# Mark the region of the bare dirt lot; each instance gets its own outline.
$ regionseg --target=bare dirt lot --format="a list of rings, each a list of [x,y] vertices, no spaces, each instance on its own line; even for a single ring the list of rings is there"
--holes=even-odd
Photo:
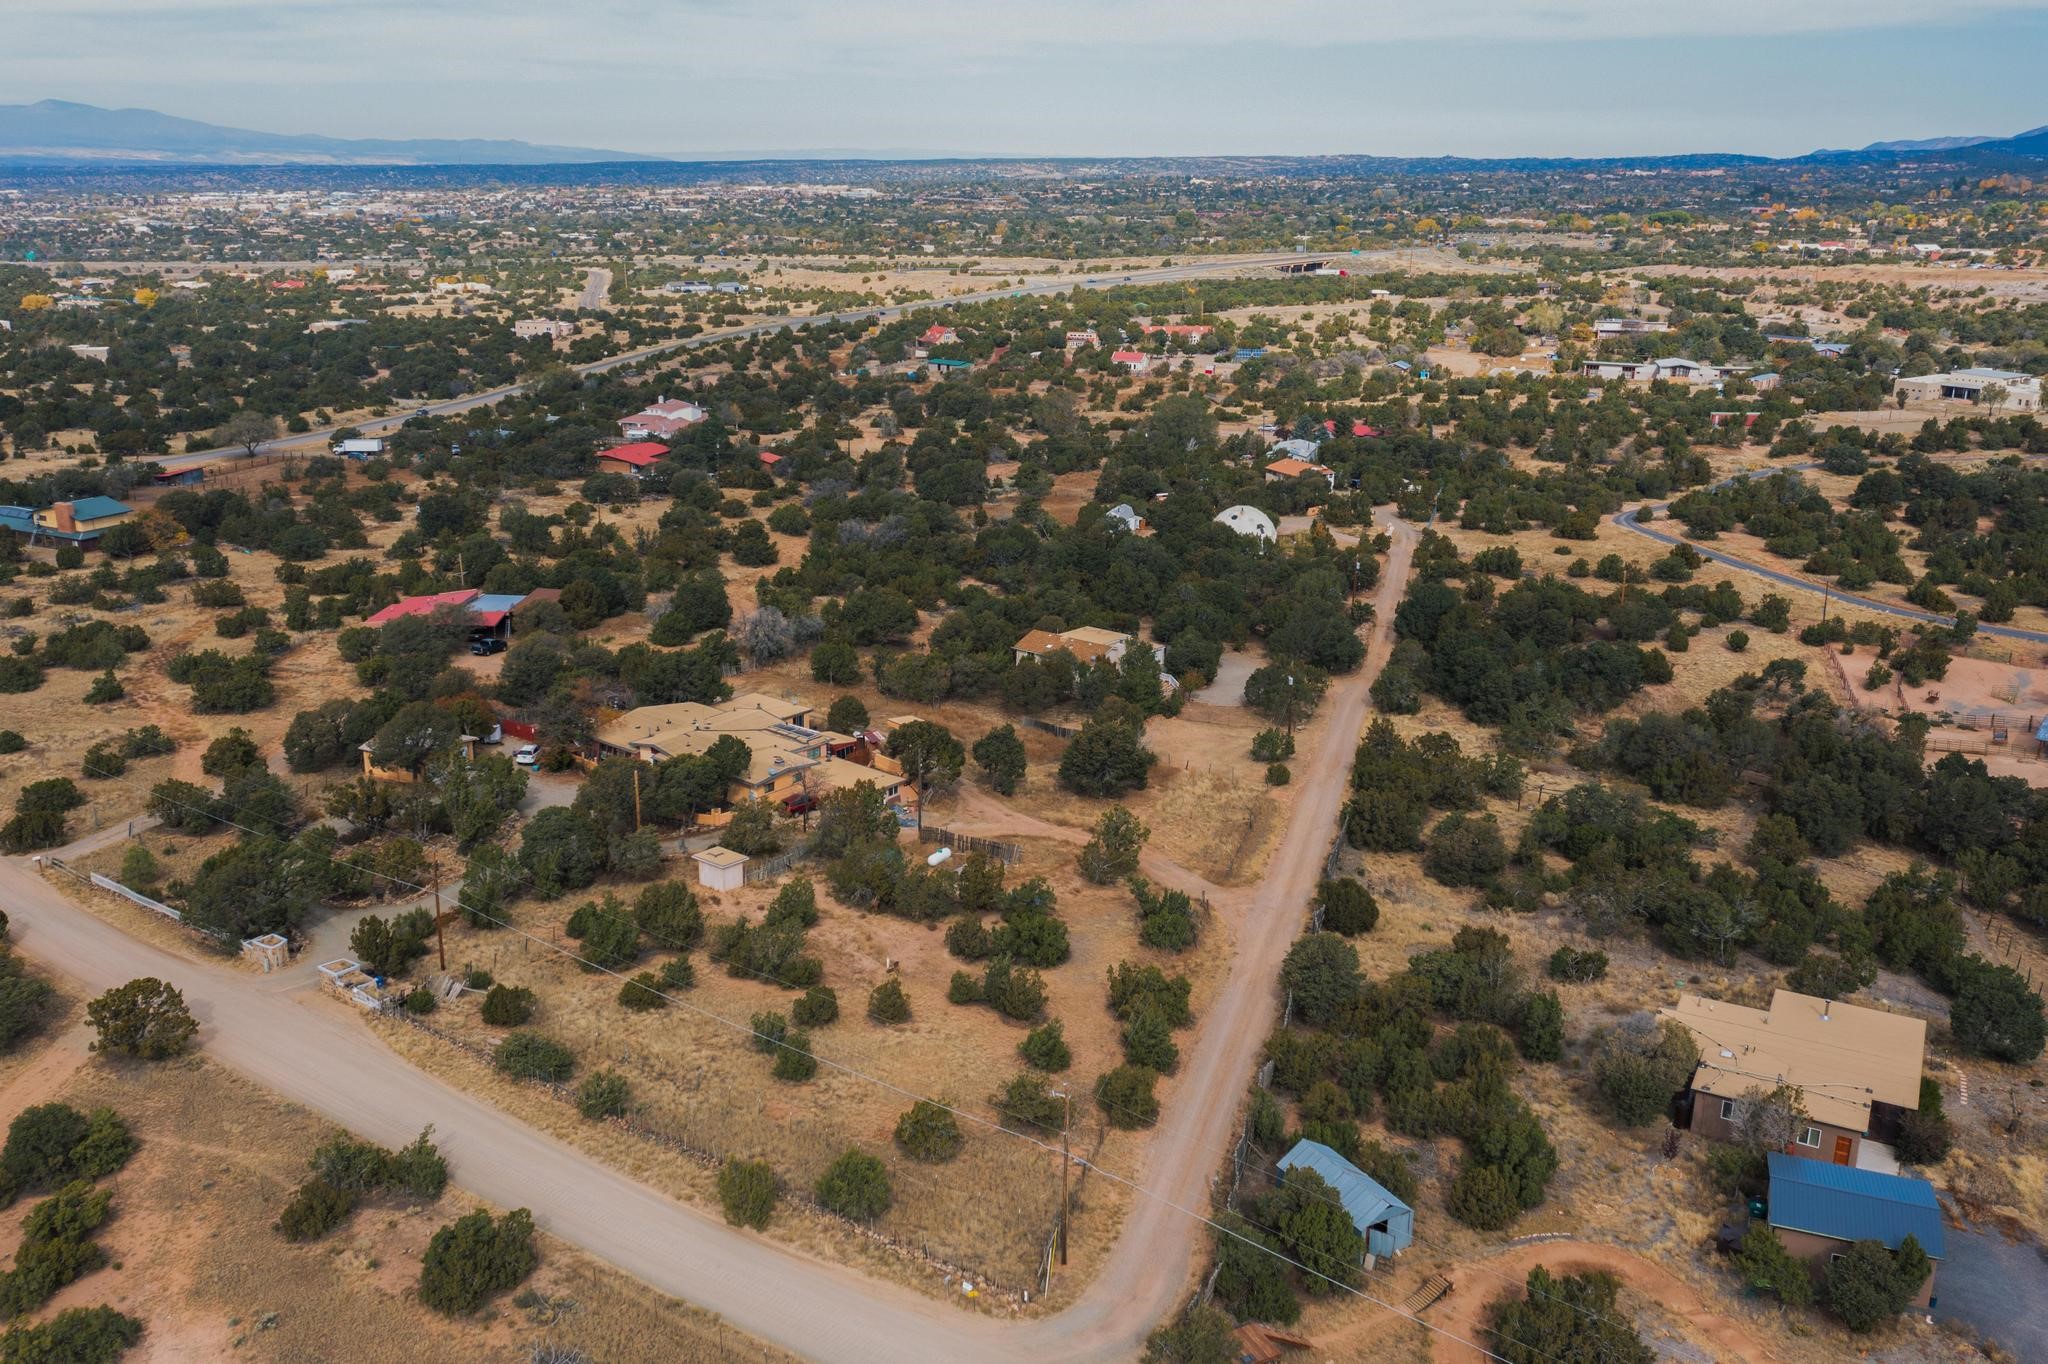
[[[60,1099],[84,1110],[104,1104],[123,1114],[140,1142],[134,1159],[109,1181],[115,1215],[98,1235],[111,1263],[59,1293],[39,1315],[105,1303],[145,1322],[143,1342],[123,1359],[143,1364],[194,1364],[228,1357],[288,1363],[367,1364],[524,1358],[528,1345],[547,1341],[587,1351],[592,1358],[626,1362],[746,1360],[780,1364],[787,1358],[543,1236],[541,1269],[526,1283],[541,1299],[529,1308],[502,1297],[477,1319],[451,1321],[419,1305],[414,1296],[421,1254],[432,1231],[475,1205],[454,1189],[429,1207],[375,1199],[320,1242],[290,1246],[271,1228],[278,1211],[306,1173],[306,1157],[333,1130],[316,1118],[200,1058],[147,1067],[85,1059],[70,1037],[45,1043],[44,1057],[77,1056],[80,1062],[55,1087],[32,1083],[41,1066],[14,1075],[0,1091],[0,1110],[10,1116],[29,1103]],[[11,1249],[16,1229],[9,1224],[0,1235]]]

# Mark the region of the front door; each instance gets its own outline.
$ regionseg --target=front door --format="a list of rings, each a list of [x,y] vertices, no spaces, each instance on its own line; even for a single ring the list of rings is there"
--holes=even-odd
[[[1833,1163],[1846,1166],[1852,1163],[1852,1139],[1845,1135],[1837,1135],[1835,1142]]]

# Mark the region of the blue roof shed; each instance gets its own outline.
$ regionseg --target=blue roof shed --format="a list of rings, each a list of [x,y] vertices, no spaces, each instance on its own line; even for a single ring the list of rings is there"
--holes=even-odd
[[[1302,1139],[1278,1161],[1284,1180],[1285,1172],[1298,1168],[1311,1169],[1335,1190],[1344,1209],[1366,1241],[1367,1250],[1375,1256],[1392,1255],[1407,1247],[1413,1240],[1413,1210],[1329,1146]]]
[[[1894,1251],[1910,1233],[1932,1260],[1944,1259],[1944,1227],[1932,1184],[1924,1180],[1774,1153],[1769,1156],[1769,1224],[1846,1242],[1875,1239]]]

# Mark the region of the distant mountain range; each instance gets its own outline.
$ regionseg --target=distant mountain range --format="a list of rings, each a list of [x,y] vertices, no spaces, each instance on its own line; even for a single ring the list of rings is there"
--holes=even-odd
[[[355,139],[270,133],[220,126],[143,109],[111,110],[80,103],[46,99],[32,104],[0,105],[0,166],[135,165],[210,167],[453,167],[587,165],[610,163],[660,164],[680,159],[619,151],[490,139]],[[1820,150],[1775,164],[1833,164],[1928,160],[1992,163],[2048,157],[2048,124],[2011,137],[1965,136],[1875,142],[1856,150]],[[1259,162],[1361,163],[1385,170],[1494,166],[1506,169],[1606,163],[1684,167],[1775,163],[1772,158],[1722,153],[1690,153],[1681,155],[1602,158],[1505,158],[1352,156],[1311,158],[1250,158]],[[784,152],[692,153],[690,162],[915,161],[939,158],[967,161],[1015,160],[969,153],[835,148]]]
[[[275,134],[220,126],[136,108],[115,110],[59,100],[46,100],[24,105],[0,105],[0,163],[129,163],[214,165],[540,165],[663,160],[634,153],[490,139],[346,139],[312,135]]]

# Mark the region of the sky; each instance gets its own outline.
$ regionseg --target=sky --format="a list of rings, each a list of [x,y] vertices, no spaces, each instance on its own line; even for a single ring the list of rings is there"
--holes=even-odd
[[[1782,155],[1897,138],[2019,132],[2048,122],[2048,0],[1709,0],[1125,0],[0,0],[0,103],[53,98],[160,112],[264,131],[355,137],[492,137],[670,155],[845,149],[1011,155],[1619,155],[1719,151]]]

